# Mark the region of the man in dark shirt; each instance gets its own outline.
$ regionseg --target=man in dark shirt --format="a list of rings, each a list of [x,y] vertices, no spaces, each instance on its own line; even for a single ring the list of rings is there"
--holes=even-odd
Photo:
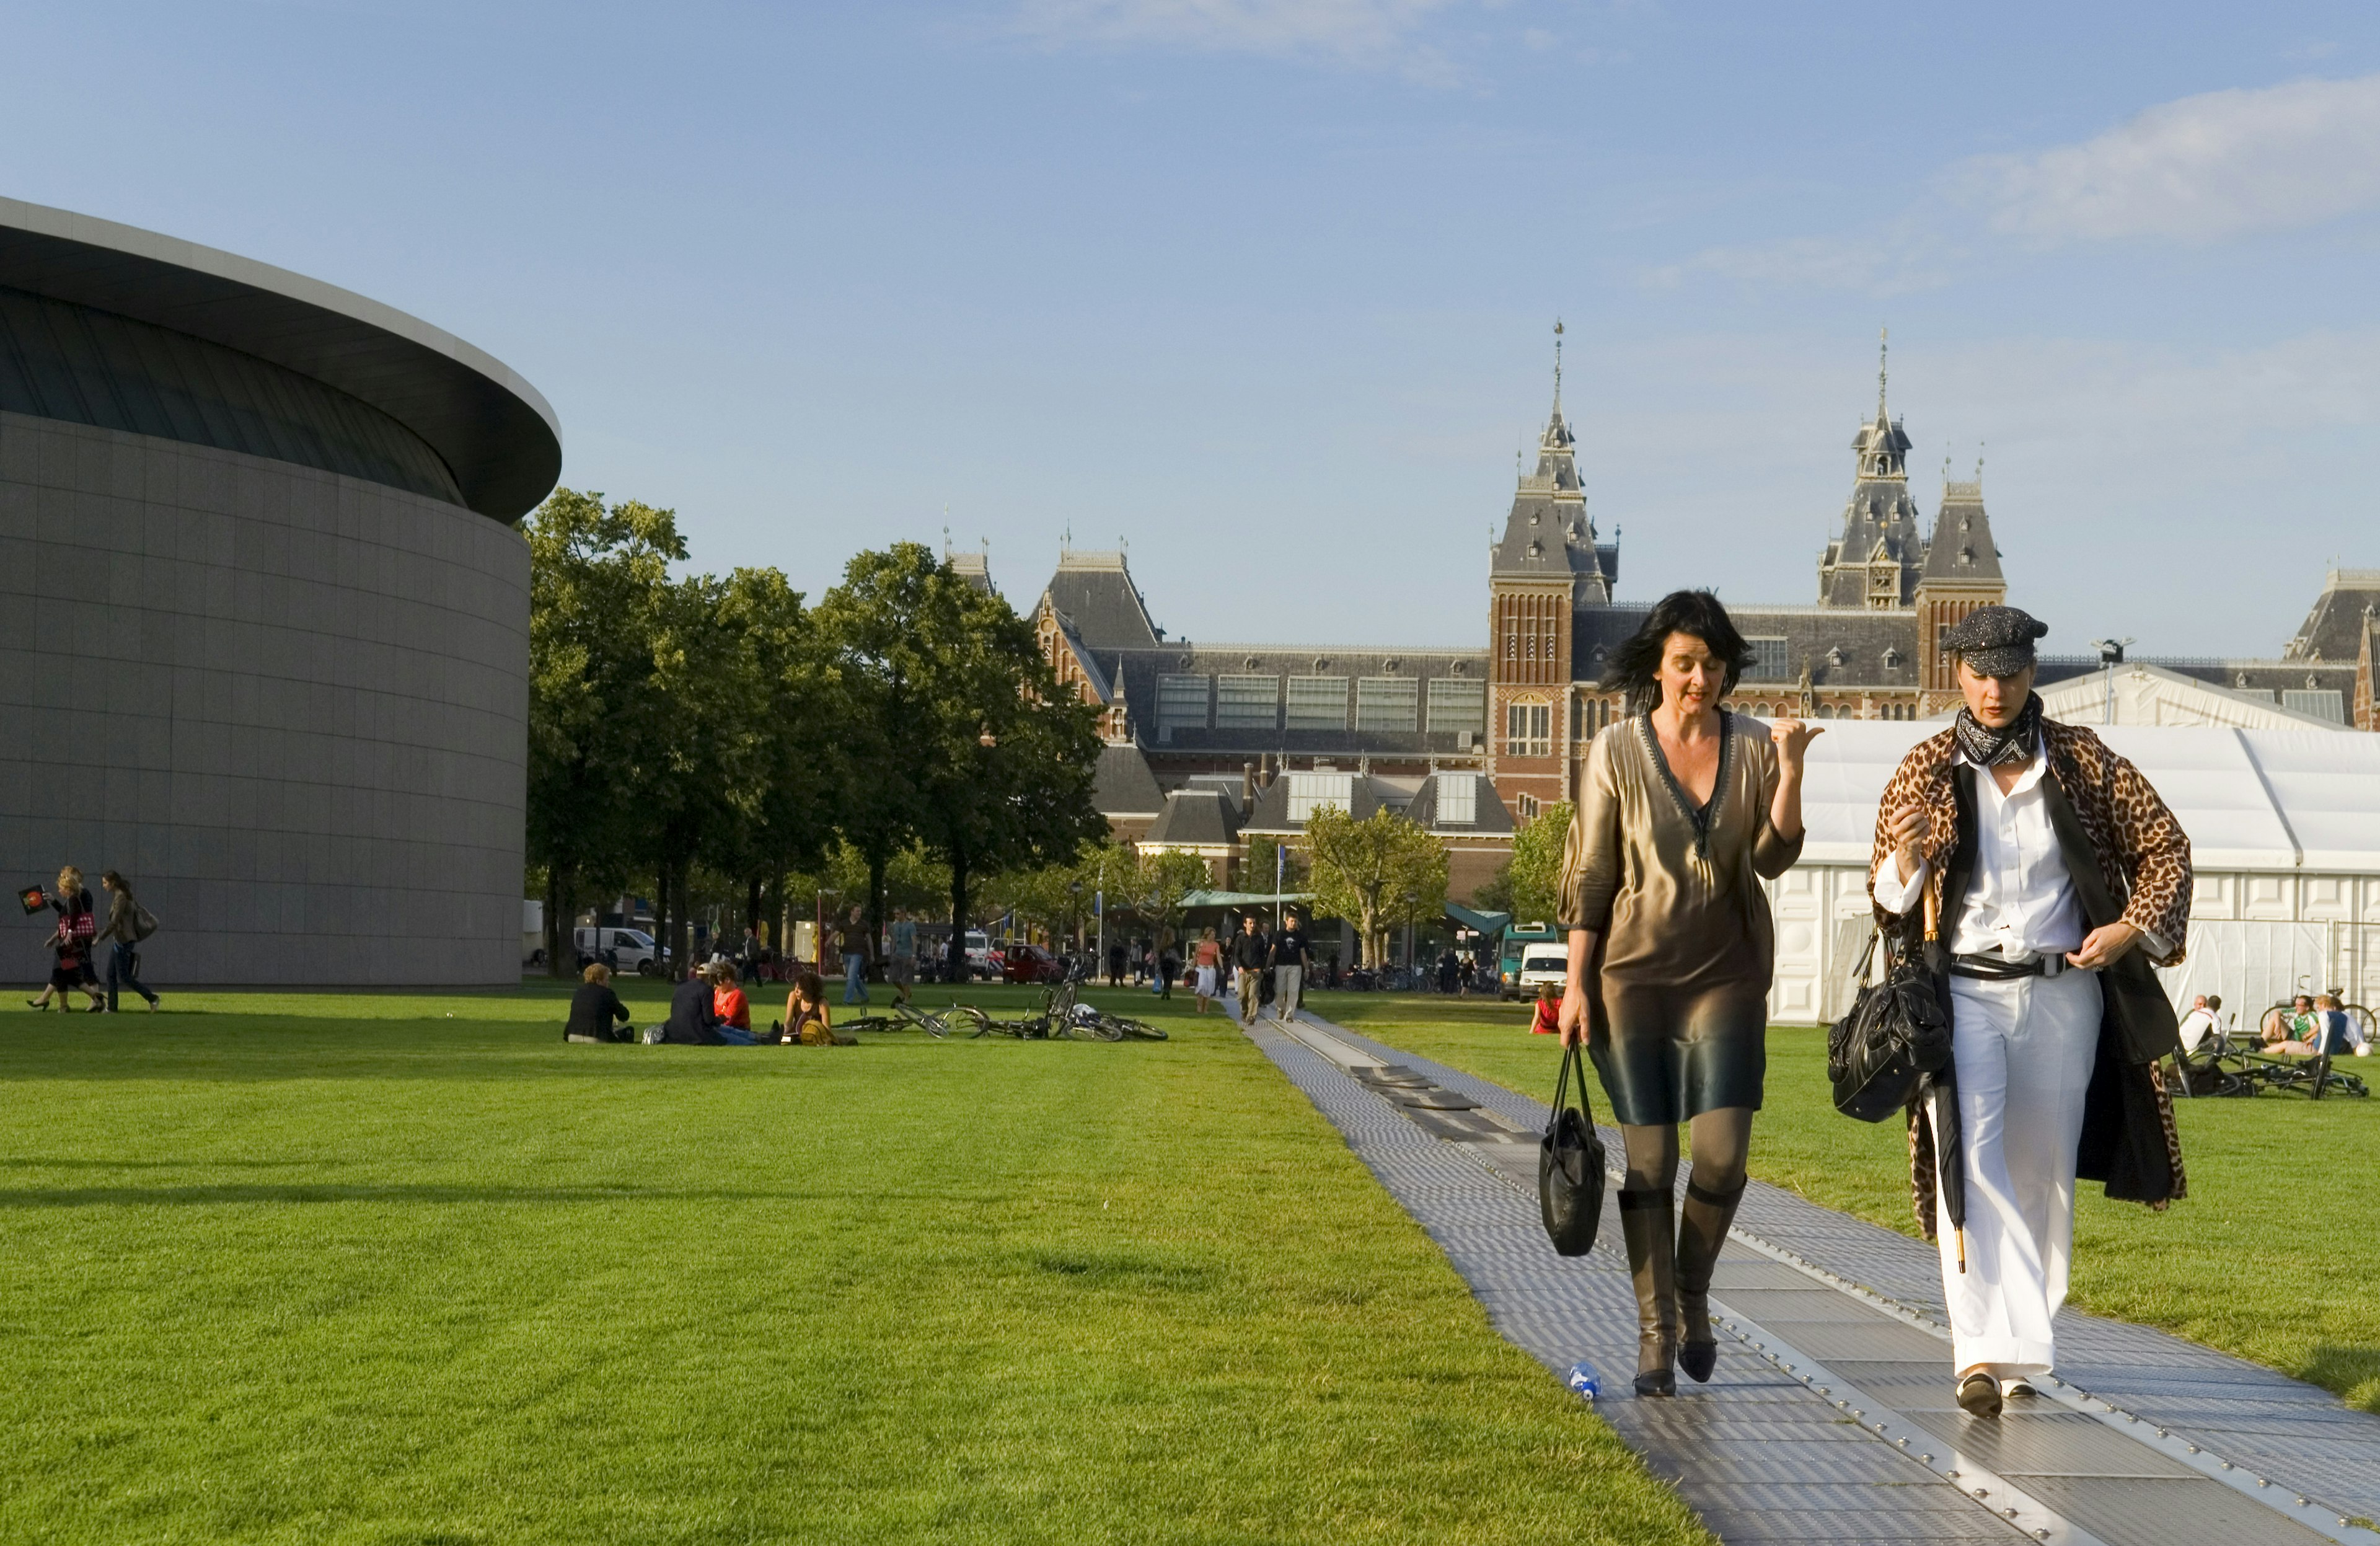
[[[1285,1023],[1294,1020],[1302,990],[1303,972],[1311,956],[1309,942],[1302,931],[1298,915],[1293,911],[1287,915],[1284,927],[1271,939],[1270,960],[1275,975],[1274,1010],[1276,1018]]]
[[[714,1004],[713,985],[701,972],[693,972],[674,989],[662,1040],[666,1043],[687,1045],[723,1045],[718,1031],[719,1022]]]
[[[1269,943],[1259,928],[1255,914],[1243,915],[1243,931],[1231,942],[1230,956],[1234,970],[1240,1020],[1244,1027],[1252,1027],[1257,1016],[1261,994],[1261,973],[1269,961]]]

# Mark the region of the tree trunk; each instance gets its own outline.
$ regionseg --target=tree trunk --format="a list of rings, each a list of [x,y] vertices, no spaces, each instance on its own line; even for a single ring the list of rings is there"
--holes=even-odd
[[[669,864],[664,858],[657,869],[654,906],[653,936],[656,951],[654,965],[655,975],[664,980],[671,980],[671,968],[660,956],[669,946],[672,902]]]
[[[763,879],[757,874],[748,879],[746,915],[747,931],[758,934],[762,915]]]
[[[691,920],[686,890],[687,863],[681,858],[671,864],[671,877],[674,898],[672,957],[676,966],[672,975],[672,980],[683,980],[691,971]]]
[[[965,856],[955,852],[952,856],[951,875],[952,933],[947,951],[946,959],[952,982],[966,981],[965,937],[968,903],[968,873]]]
[[[872,959],[879,952],[883,939],[884,924],[884,880],[886,861],[882,856],[871,853],[868,858],[868,918],[869,929],[869,953]]]
[[[565,938],[574,938],[563,908],[568,897],[562,880],[562,868],[558,865],[549,865],[548,884],[546,889],[544,941],[547,956],[548,977],[559,980],[570,974],[564,961],[563,948]],[[575,967],[575,948],[569,959]]]

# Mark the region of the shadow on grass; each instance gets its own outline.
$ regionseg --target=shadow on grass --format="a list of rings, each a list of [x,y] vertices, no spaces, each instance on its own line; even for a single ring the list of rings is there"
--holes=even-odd
[[[575,1187],[553,1187],[441,1185],[289,1185],[228,1184],[168,1187],[99,1187],[55,1188],[0,1189],[0,1211],[86,1208],[338,1204],[343,1203],[451,1205],[465,1204],[571,1204],[613,1202],[735,1202],[773,1201],[826,1202],[848,1200],[848,1193],[828,1191]]]
[[[2341,1346],[2328,1344],[2315,1345],[2306,1363],[2302,1378],[2339,1394],[2349,1405],[2368,1411],[2380,1411],[2380,1346]]]
[[[1138,1252],[1109,1250],[1045,1250],[1034,1252],[1029,1259],[1038,1271],[1094,1286],[1124,1286],[1181,1292],[1200,1292],[1209,1287],[1215,1276],[1208,1267]]]

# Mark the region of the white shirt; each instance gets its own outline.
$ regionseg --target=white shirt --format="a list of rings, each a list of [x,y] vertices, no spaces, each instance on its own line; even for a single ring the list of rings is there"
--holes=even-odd
[[[2179,1027],[2180,1045],[2184,1055],[2194,1055],[2214,1034],[2216,1025],[2216,1014],[2202,1006],[2193,1008],[2180,1020]]]
[[[1977,861],[1948,948],[1956,955],[1996,956],[2019,963],[2077,950],[2090,930],[2058,844],[2042,784],[2046,774],[2046,758],[2036,755],[2005,796],[1988,769],[1977,770]],[[1874,882],[1875,900],[1888,911],[1904,914],[1921,895],[1927,870],[1922,859],[1907,883],[1900,881],[1896,855],[1888,851],[1876,869]],[[1958,753],[1953,765],[1969,763],[1963,753]]]

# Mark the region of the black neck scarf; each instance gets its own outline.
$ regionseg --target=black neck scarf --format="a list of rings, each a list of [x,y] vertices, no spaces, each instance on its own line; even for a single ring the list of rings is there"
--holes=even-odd
[[[2025,706],[2010,724],[1997,729],[1984,725],[1966,706],[1961,707],[1954,724],[1954,734],[1960,749],[1969,761],[1980,767],[2025,762],[2039,753],[2042,701],[2037,693],[2030,693]]]

